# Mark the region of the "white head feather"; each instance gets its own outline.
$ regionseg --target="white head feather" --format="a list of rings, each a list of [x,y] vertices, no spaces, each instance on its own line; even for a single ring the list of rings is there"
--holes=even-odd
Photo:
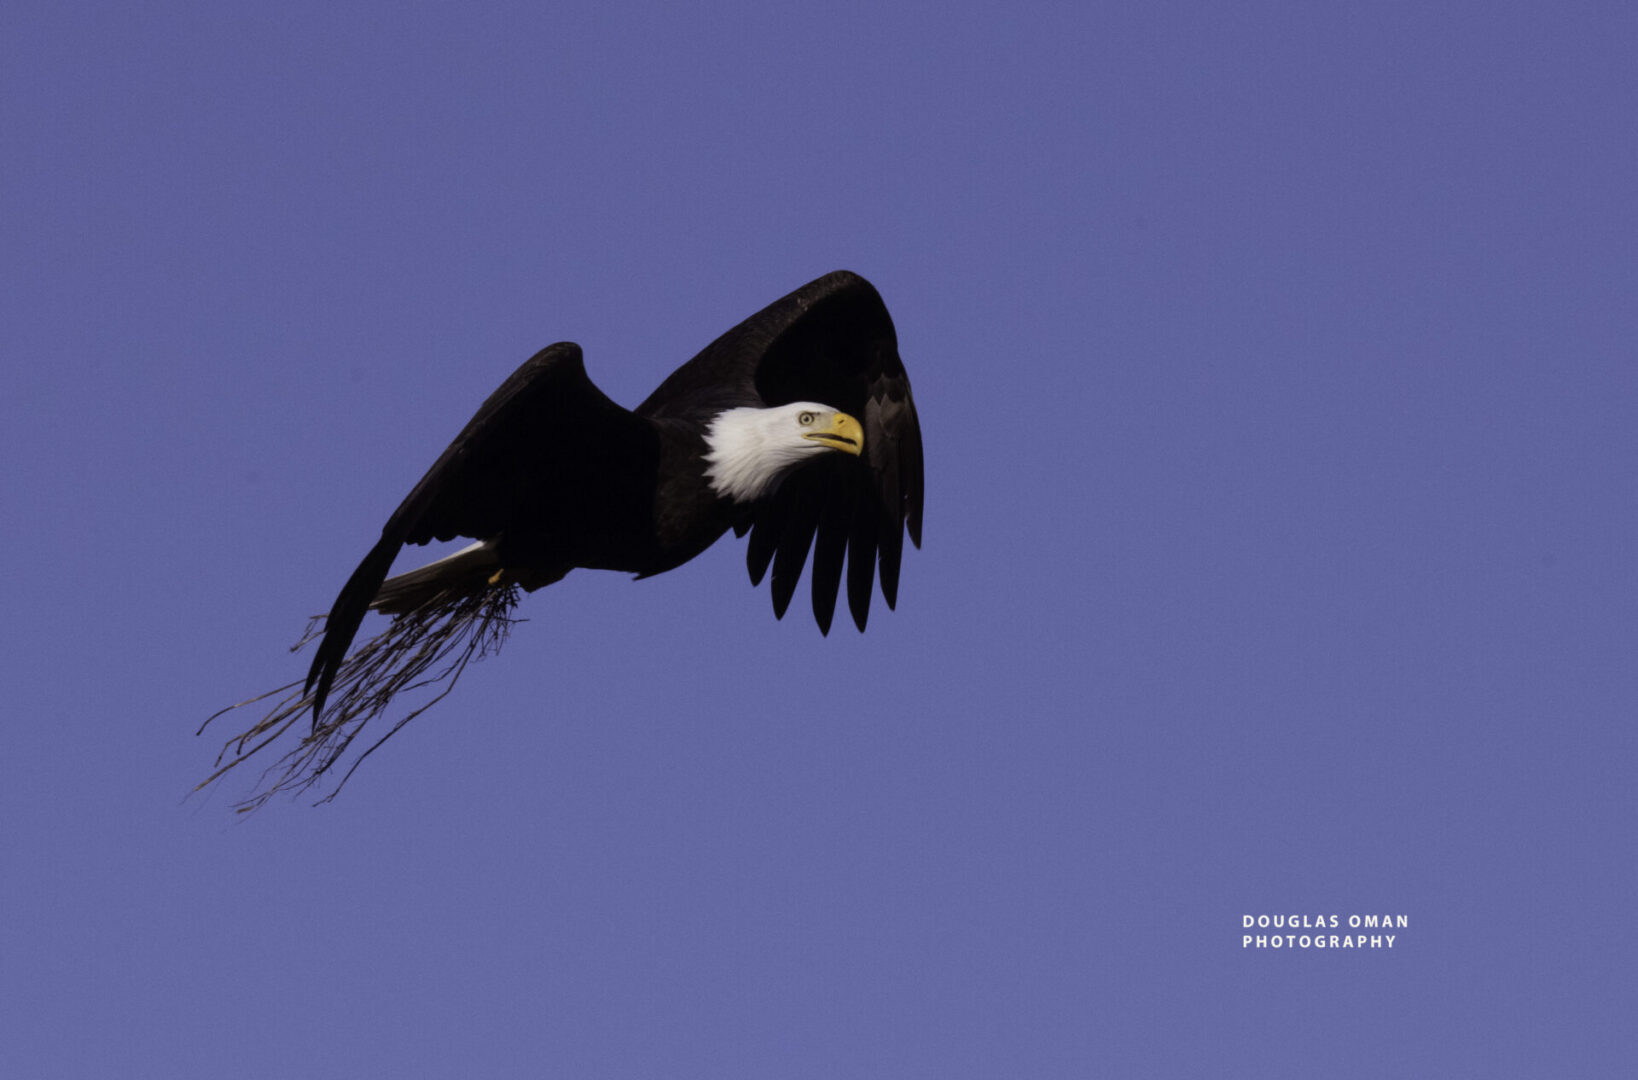
[[[788,470],[827,450],[839,449],[858,454],[862,437],[857,421],[833,408],[815,402],[798,402],[771,408],[740,407],[724,411],[713,420],[707,432],[706,476],[717,495],[747,503],[768,494]]]

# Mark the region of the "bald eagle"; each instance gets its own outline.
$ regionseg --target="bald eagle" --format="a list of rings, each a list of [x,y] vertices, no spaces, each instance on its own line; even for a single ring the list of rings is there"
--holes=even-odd
[[[811,548],[811,608],[821,632],[828,634],[846,566],[847,605],[860,632],[865,629],[877,570],[887,606],[896,603],[904,532],[919,548],[923,503],[923,458],[919,424],[890,315],[874,287],[856,274],[838,270],[803,286],[736,325],[671,374],[637,408],[628,411],[605,396],[587,377],[579,345],[563,341],[539,351],[497,389],[387,520],[381,536],[301,643],[320,639],[307,678],[220,711],[216,716],[282,694],[263,719],[225,744],[205,787],[312,713],[311,730],[270,768],[260,791],[240,807],[258,806],[277,791],[306,789],[332,769],[367,722],[385,711],[400,690],[444,682],[436,697],[398,719],[342,776],[407,722],[446,695],[470,659],[499,650],[518,598],[582,568],[624,571],[643,578],[671,570],[700,554],[729,530],[748,538],[747,563],[753,587],[772,569],[770,588],[776,618],[784,616]],[[463,550],[393,578],[386,575],[403,545],[473,539]],[[370,609],[392,616],[389,626],[354,650],[353,640]]]

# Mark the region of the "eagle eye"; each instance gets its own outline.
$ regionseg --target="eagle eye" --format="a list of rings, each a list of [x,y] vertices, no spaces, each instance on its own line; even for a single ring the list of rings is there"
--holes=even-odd
[[[803,426],[810,426],[816,419],[816,414],[811,411],[803,411],[798,416],[799,423]]]

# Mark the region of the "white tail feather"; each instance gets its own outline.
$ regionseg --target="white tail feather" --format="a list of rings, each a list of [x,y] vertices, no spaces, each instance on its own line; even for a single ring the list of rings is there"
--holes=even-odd
[[[484,582],[501,566],[495,541],[481,541],[418,568],[390,578],[383,582],[370,606],[374,610],[390,614],[398,614],[412,610],[431,597],[451,586],[474,586]]]

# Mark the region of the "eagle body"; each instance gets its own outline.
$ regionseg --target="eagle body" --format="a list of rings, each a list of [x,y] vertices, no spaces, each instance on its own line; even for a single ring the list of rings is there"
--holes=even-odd
[[[793,291],[726,332],[671,374],[636,408],[627,410],[604,395],[588,377],[579,345],[564,341],[541,350],[502,383],[399,505],[333,602],[306,680],[258,724],[228,743],[217,777],[311,711],[313,732],[285,756],[285,774],[250,805],[285,787],[307,787],[330,769],[368,720],[384,711],[401,689],[457,677],[469,659],[497,649],[518,590],[538,590],[579,567],[653,576],[689,562],[729,531],[748,537],[747,566],[754,586],[770,571],[775,617],[783,617],[811,550],[812,608],[821,632],[828,632],[843,583],[854,622],[863,631],[878,570],[885,602],[895,606],[904,533],[919,547],[923,500],[923,459],[919,424],[890,316],[877,291],[859,275],[838,270]],[[388,572],[403,546],[464,538],[475,542],[454,554],[388,579]],[[370,609],[393,616],[387,629],[353,650],[354,637]]]

